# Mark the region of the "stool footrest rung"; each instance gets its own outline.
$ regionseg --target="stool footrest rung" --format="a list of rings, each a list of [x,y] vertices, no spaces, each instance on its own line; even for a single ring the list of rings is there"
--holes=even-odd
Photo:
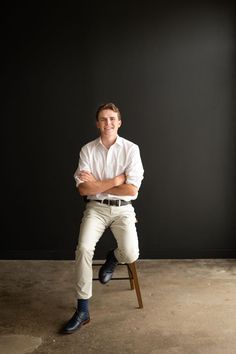
[[[111,281],[112,280],[130,280],[130,277],[112,277]],[[93,278],[93,280],[99,280],[99,278]]]

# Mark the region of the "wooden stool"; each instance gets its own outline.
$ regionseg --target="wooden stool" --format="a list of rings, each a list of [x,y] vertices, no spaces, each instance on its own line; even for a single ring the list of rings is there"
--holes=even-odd
[[[111,281],[112,280],[129,280],[130,282],[131,291],[132,290],[136,289],[135,290],[138,302],[139,307],[140,309],[143,308],[143,305],[141,293],[139,283],[136,266],[136,262],[134,262],[132,263],[127,264],[129,263],[122,264],[120,263],[116,266],[126,266],[127,268],[128,273],[128,277],[112,277]],[[94,263],[93,266],[102,266],[103,264]],[[93,278],[93,280],[99,280],[99,278]]]

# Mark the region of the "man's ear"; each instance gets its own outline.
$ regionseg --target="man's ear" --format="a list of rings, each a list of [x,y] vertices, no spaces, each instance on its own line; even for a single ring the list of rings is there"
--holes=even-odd
[[[122,121],[120,119],[119,122],[119,128],[122,124]]]

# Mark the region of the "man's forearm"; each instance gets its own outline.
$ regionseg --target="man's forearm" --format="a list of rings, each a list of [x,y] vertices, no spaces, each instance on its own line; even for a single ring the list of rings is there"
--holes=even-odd
[[[114,181],[113,179],[110,179],[106,180],[93,182],[87,181],[83,183],[80,184],[78,188],[81,195],[83,196],[90,195],[94,195],[96,194],[105,192],[108,189],[115,187]]]
[[[78,187],[79,192],[82,196],[93,195],[105,192],[110,189],[115,188],[121,185],[125,182],[125,176],[126,175],[122,174],[111,179],[101,180],[97,180],[89,173],[84,172],[81,178],[83,178],[83,183],[80,183]]]
[[[125,183],[121,185],[116,187],[111,188],[105,191],[105,193],[122,196],[135,196],[137,194],[138,190],[134,185],[130,184],[127,184]]]

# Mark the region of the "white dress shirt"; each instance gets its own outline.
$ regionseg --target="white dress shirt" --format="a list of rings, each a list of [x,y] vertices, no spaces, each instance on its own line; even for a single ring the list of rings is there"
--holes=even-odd
[[[82,171],[88,171],[92,173],[96,179],[101,180],[113,178],[123,173],[126,175],[126,183],[134,185],[139,189],[142,181],[144,172],[138,145],[137,145],[130,141],[119,136],[117,136],[116,142],[108,149],[103,145],[100,137],[90,142],[83,146],[80,152],[80,157],[78,167],[74,174],[74,177],[76,182],[76,186],[84,182],[79,179],[79,173]],[[95,195],[87,196],[88,199],[97,199],[101,200],[106,199],[120,199],[128,201],[136,199],[139,192],[134,196],[120,196],[104,193],[100,193]]]

